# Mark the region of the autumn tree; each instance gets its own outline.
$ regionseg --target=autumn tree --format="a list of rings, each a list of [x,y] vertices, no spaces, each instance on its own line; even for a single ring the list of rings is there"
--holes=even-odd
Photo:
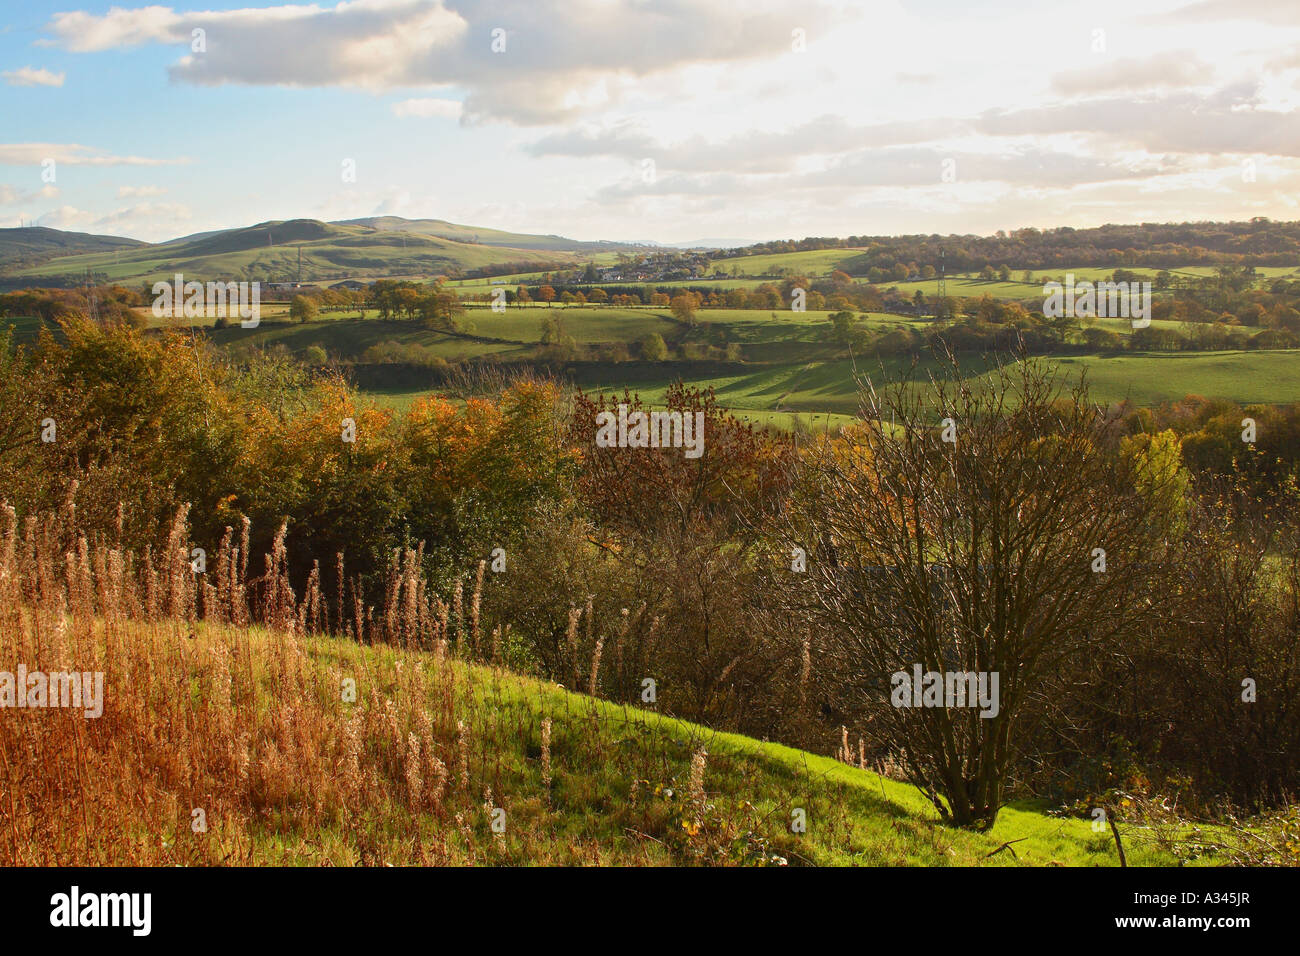
[[[596,541],[637,582],[638,598],[648,606],[643,619],[660,618],[650,638],[657,649],[653,673],[663,675],[659,705],[700,721],[765,705],[757,677],[772,667],[774,649],[746,623],[752,586],[753,547],[759,540],[756,515],[779,508],[789,476],[790,445],[786,439],[759,432],[720,407],[713,392],[676,383],[667,390],[657,411],[675,417],[701,441],[702,455],[689,458],[684,448],[662,442],[659,447],[608,447],[597,443],[598,416],[603,412],[617,413],[621,404],[628,415],[651,410],[639,397],[578,394],[574,400],[569,443],[580,451],[582,464],[576,488],[579,501],[594,521]],[[632,673],[638,683],[648,672]]]
[[[694,296],[690,292],[682,291],[671,299],[670,307],[675,318],[679,321],[689,325],[694,324],[697,303]]]
[[[847,346],[852,341],[852,336],[857,320],[852,310],[841,310],[831,314],[830,319],[832,336],[837,343]]]
[[[313,320],[317,315],[317,306],[311,298],[299,294],[290,301],[290,316],[293,321],[303,323]]]
[[[1082,383],[1066,389],[1057,374],[1034,359],[996,368],[981,379],[970,379],[950,359],[925,386],[906,382],[878,391],[867,386],[862,397],[863,424],[841,442],[816,445],[804,464],[786,535],[807,553],[807,569],[790,591],[818,624],[827,680],[856,731],[894,754],[945,819],[960,826],[988,829],[995,823],[1022,738],[1020,722],[1030,703],[1048,692],[1048,680],[1062,663],[1086,654],[1135,618],[1145,569],[1154,489],[1135,490],[1130,456],[1102,453],[1109,436]],[[994,706],[983,710],[943,695],[938,706],[899,706],[897,674],[914,675],[916,666],[926,672],[997,676]],[[1157,481],[1166,470],[1152,467],[1142,482]]]
[[[663,339],[658,333],[650,332],[640,337],[636,343],[642,358],[648,361],[665,361],[668,357],[668,349]]]
[[[455,331],[459,317],[464,314],[464,308],[458,297],[453,291],[445,289],[439,284],[432,290],[420,296],[416,305],[416,310],[427,327],[448,331]]]

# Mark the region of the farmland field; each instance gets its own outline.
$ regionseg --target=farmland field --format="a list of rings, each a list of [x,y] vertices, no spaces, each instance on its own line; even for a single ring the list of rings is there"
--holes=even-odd
[[[788,427],[802,414],[804,425],[840,424],[859,410],[855,374],[877,381],[894,376],[912,364],[910,359],[861,357],[851,360],[829,340],[829,313],[755,310],[699,310],[694,328],[683,325],[662,308],[512,307],[499,314],[485,308],[468,308],[460,332],[441,332],[407,320],[379,320],[372,309],[360,320],[352,310],[328,314],[304,324],[289,323],[284,304],[268,304],[258,329],[241,329],[236,321],[221,329],[211,329],[212,320],[149,319],[150,329],[199,327],[217,344],[238,355],[251,348],[282,347],[299,356],[314,345],[336,360],[361,362],[372,347],[419,347],[421,359],[515,361],[537,357],[545,317],[558,318],[580,352],[566,364],[565,376],[588,390],[633,388],[646,400],[657,403],[675,380],[715,389],[721,402],[758,424]],[[1300,352],[1290,350],[1062,354],[1055,359],[1069,375],[1086,371],[1095,399],[1152,405],[1193,394],[1248,403],[1287,403],[1300,400]],[[635,342],[648,333],[658,334],[675,350],[692,345],[740,346],[740,362],[689,360],[679,355],[662,364],[636,361]],[[401,407],[437,389],[435,384],[422,388],[398,380],[384,387],[382,368],[367,374],[367,386],[380,404]],[[928,321],[886,313],[871,313],[860,324],[875,331],[908,326],[927,331]],[[18,342],[33,342],[39,324],[31,318],[10,320]],[[607,361],[590,351],[611,345],[627,346],[634,362]],[[1125,335],[1132,330],[1124,320],[1099,320],[1097,325]],[[924,376],[932,365],[925,359],[916,364],[915,375]],[[1180,322],[1155,322],[1152,327],[1176,329]],[[982,362],[971,357],[966,365],[977,371]]]
[[[1154,405],[1190,394],[1254,404],[1278,404],[1300,401],[1300,350],[1258,352],[1246,351],[1203,353],[1140,353],[1111,356],[1101,354],[1054,357],[1064,374],[1074,376],[1086,372],[1093,400],[1103,402],[1131,401],[1139,405]],[[859,409],[854,374],[876,383],[893,380],[912,366],[911,360],[860,360],[856,363],[844,359],[769,367],[742,374],[693,378],[684,372],[681,377],[690,384],[714,387],[722,403],[734,409],[832,412],[850,416]],[[645,398],[656,401],[676,378],[667,376],[657,380],[639,381],[636,386]],[[912,379],[923,382],[934,363],[919,361]],[[967,359],[967,367],[978,375],[985,362]],[[593,383],[610,387],[617,383],[611,380]]]
[[[854,258],[866,250],[858,248],[831,249],[739,256],[716,260],[711,265],[711,272],[730,277],[734,266],[740,275],[774,275],[774,270],[782,269],[789,273],[804,275],[811,277],[828,275],[846,261]]]

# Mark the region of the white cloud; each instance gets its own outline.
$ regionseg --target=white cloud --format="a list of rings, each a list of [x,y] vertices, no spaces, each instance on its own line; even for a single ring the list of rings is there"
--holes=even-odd
[[[376,216],[399,215],[410,215],[412,208],[412,198],[409,192],[402,190],[385,197],[375,208],[372,214]]]
[[[69,165],[110,166],[120,165],[153,166],[180,164],[188,162],[186,158],[166,159],[115,155],[93,147],[76,144],[28,143],[24,144],[0,144],[0,165],[39,165],[52,158],[56,163]]]
[[[150,203],[146,202],[133,206],[122,208],[95,220],[95,226],[117,228],[128,224],[161,220],[173,222],[191,219],[191,211],[187,206],[177,203]]]
[[[934,120],[905,121],[859,126],[851,125],[838,116],[826,115],[774,130],[748,130],[734,136],[711,140],[701,136],[674,142],[659,142],[640,127],[628,124],[602,128],[578,127],[553,133],[524,147],[531,155],[582,157],[609,156],[629,160],[654,159],[658,168],[703,172],[775,172],[793,169],[804,157],[838,154],[857,149],[933,141],[951,136],[960,121]]]
[[[63,205],[42,215],[35,220],[37,225],[52,228],[78,230],[95,221],[96,217],[94,213],[68,205]]]
[[[314,204],[310,211],[312,217],[327,221],[335,221],[391,215],[413,218],[423,218],[433,216],[439,208],[436,197],[425,192],[414,196],[410,190],[398,187],[390,187],[383,189],[363,189],[354,186],[336,190],[320,202]]]
[[[36,190],[21,190],[16,187],[0,183],[0,205],[13,205],[33,202],[42,199],[53,199],[59,196],[58,187],[48,184]]]
[[[62,87],[66,74],[62,72],[56,73],[43,68],[34,68],[29,66],[9,71],[5,71],[0,74],[10,86],[41,86]]]
[[[60,46],[78,53],[150,43],[191,46],[192,30],[203,29],[206,50],[186,53],[168,69],[174,81],[204,85],[344,86],[375,90],[455,85],[467,90],[464,112],[469,119],[538,123],[555,121],[617,99],[631,81],[698,63],[732,63],[781,54],[790,47],[791,15],[781,0],[712,0],[707,6],[682,0],[520,0],[353,0],[330,7],[306,5],[179,13],[160,5],[129,10],[115,7],[102,16],[84,12],[55,14],[47,28]],[[858,14],[835,13],[828,0],[811,0],[799,10],[799,27],[811,30]]]
[[[1160,53],[1146,57],[1115,60],[1104,60],[1094,65],[1057,74],[1052,79],[1053,90],[1068,96],[1123,91],[1170,89],[1208,85],[1214,78],[1214,68],[1190,50],[1179,50]]]
[[[160,6],[150,6],[131,10],[113,6],[106,15],[100,16],[81,11],[55,13],[49,27],[65,48],[75,52],[86,52],[141,45],[150,42],[176,42],[189,36],[180,29],[181,17],[168,8]]]
[[[1300,113],[1261,108],[1252,83],[1224,88],[1206,96],[1190,92],[1096,99],[1011,111],[992,111],[980,117],[976,127],[983,133],[999,136],[1041,136],[1059,133],[1085,134],[1094,139],[1140,147],[1154,153],[1257,154],[1300,157]]]
[[[376,188],[313,177],[311,162],[289,149],[267,157],[263,196],[254,196],[202,156],[185,191],[212,216],[341,218],[394,213],[596,238],[732,235],[763,237],[1119,221],[1283,215],[1298,202],[1279,185],[1300,157],[1300,84],[1300,4],[1293,0],[1069,0],[1027,13],[947,4],[942,17],[907,0],[709,0],[254,0],[278,6],[203,12],[156,6],[54,15],[46,32],[62,48],[88,53],[160,43],[174,84],[349,88],[381,94],[372,118],[384,135],[410,139],[413,148],[367,161]],[[84,163],[165,163],[80,147],[0,146],[0,162],[37,163],[56,148]],[[351,129],[325,125],[312,135],[335,155],[356,155]],[[454,170],[458,188],[435,205],[423,190],[443,169]],[[1262,171],[1255,191],[1236,189],[1245,155]],[[496,120],[543,128],[507,133],[475,129]],[[938,183],[943,158],[957,162],[957,183]],[[790,50],[793,27],[807,30],[807,53]],[[1094,26],[1107,27],[1108,50],[1092,50]],[[492,29],[505,29],[506,51],[492,53]],[[148,187],[123,187],[118,198],[149,198]],[[137,57],[131,63],[165,83],[162,70]],[[640,179],[645,158],[658,167],[653,185]],[[205,51],[191,51],[191,31],[204,29]],[[272,114],[292,98],[266,96]],[[394,118],[435,121],[398,126]]]
[[[462,113],[462,105],[459,101],[439,98],[416,98],[401,101],[393,104],[392,111],[395,116],[403,118],[411,117],[426,118],[447,118],[458,119]]]
[[[146,185],[144,186],[120,186],[117,191],[117,198],[144,198],[162,195],[168,191],[165,188],[157,186]]]
[[[1106,162],[1084,156],[1029,146],[989,153],[958,152],[930,147],[865,148],[836,158],[822,169],[774,175],[749,176],[723,172],[669,174],[648,184],[634,176],[600,190],[597,197],[604,201],[652,196],[724,196],[734,199],[756,195],[791,195],[822,190],[837,198],[861,190],[889,187],[946,187],[945,170],[956,176],[954,185],[997,183],[1024,189],[1069,188],[1085,184],[1141,179],[1162,173],[1163,165],[1153,161]]]
[[[1174,19],[1193,21],[1197,20],[1214,22],[1228,20],[1247,20],[1280,25],[1300,25],[1300,6],[1293,0],[1205,0],[1169,12],[1163,17],[1166,21]]]
[[[167,240],[193,230],[189,224],[193,217],[190,207],[177,203],[144,203],[123,207],[105,215],[99,215],[82,210],[73,210],[69,207],[56,218],[66,225],[57,225],[42,218],[37,222],[42,225],[53,225],[57,228],[82,228],[97,233],[127,236],[152,241]]]

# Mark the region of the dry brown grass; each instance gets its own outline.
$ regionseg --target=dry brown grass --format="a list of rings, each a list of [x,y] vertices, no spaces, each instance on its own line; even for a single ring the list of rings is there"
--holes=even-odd
[[[7,506],[0,518],[0,669],[101,671],[105,675],[102,717],[62,708],[0,710],[0,865],[748,864],[790,861],[944,864],[985,860],[989,838],[956,832],[939,839],[906,789],[827,760],[599,701],[463,660],[477,637],[478,582],[467,609],[459,586],[450,607],[433,596],[419,571],[419,552],[394,554],[385,605],[340,613],[351,639],[321,635],[325,599],[315,572],[301,597],[288,585],[283,533],[263,560],[264,575],[249,578],[248,527],[231,531],[202,576],[192,572],[182,512],[159,550],[138,556],[78,533],[72,493],[61,513],[20,523]],[[792,835],[788,822],[796,806],[817,823],[806,837]],[[597,639],[589,607],[569,617],[571,641],[584,613],[591,642]],[[618,621],[606,657],[617,660],[624,632]],[[1055,842],[1038,855],[1062,856]],[[504,832],[491,827],[503,810]],[[589,683],[600,680],[597,656]]]
[[[627,749],[628,713],[459,659],[496,650],[480,646],[481,565],[468,601],[457,583],[451,607],[434,597],[421,573],[421,552],[393,553],[384,607],[354,607],[333,616],[346,622],[344,638],[323,636],[326,601],[317,564],[302,596],[290,586],[282,527],[258,577],[249,578],[248,525],[229,530],[204,574],[192,570],[184,509],[177,513],[162,548],[138,556],[78,531],[74,487],[60,513],[21,522],[6,504],[0,519],[0,668],[104,673],[104,714],[88,720],[80,709],[38,708],[0,710],[0,865],[381,864],[660,862],[726,860],[740,823],[713,820],[706,838],[694,823],[686,833],[671,799],[621,805],[632,782],[658,780],[662,795],[675,792],[674,762],[687,763],[693,751],[641,728],[636,736],[655,745]],[[690,792],[703,803],[702,766],[692,768]],[[498,810],[506,810],[504,833],[491,827]]]
[[[247,579],[248,559],[228,533],[208,575],[193,573],[185,537],[185,511],[178,512],[163,550],[138,557],[77,533],[73,489],[63,513],[22,523],[6,504],[0,554],[0,668],[104,673],[106,703],[102,717],[87,720],[80,709],[12,709],[0,713],[0,862],[8,865],[224,863],[265,857],[265,833],[320,834],[326,857],[330,841],[351,847],[357,862],[368,862],[369,848],[399,840],[410,846],[403,858],[424,863],[474,859],[474,846],[427,840],[425,832],[457,802],[462,809],[476,805],[479,794],[470,793],[469,715],[457,712],[464,670],[445,658],[447,609],[429,595],[415,551],[394,556],[388,605],[378,617],[357,607],[348,629],[363,640],[437,649],[407,660],[363,653],[355,643],[314,639],[322,619],[318,571],[300,598],[288,584],[282,528],[260,579]]]

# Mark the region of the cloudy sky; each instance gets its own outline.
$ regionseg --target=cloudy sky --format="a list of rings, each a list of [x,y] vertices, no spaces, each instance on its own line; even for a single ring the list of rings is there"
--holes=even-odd
[[[274,219],[405,215],[586,239],[678,241],[718,237],[750,240],[872,233],[987,233],[1016,227],[1300,216],[1300,0],[990,0],[353,0],[335,5],[206,3],[199,7],[28,0],[6,3],[0,35],[0,225],[36,224],[153,240]]]

